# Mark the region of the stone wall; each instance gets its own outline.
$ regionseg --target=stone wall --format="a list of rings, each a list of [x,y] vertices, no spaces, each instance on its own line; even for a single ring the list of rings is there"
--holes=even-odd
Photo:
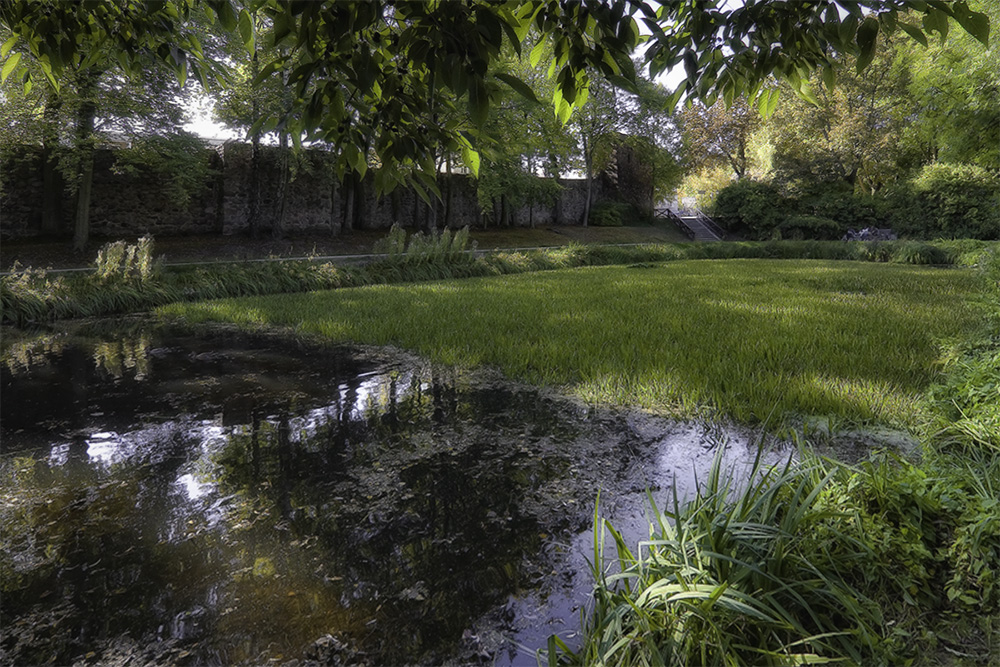
[[[250,146],[231,142],[218,150],[205,149],[205,158],[214,173],[182,206],[171,197],[162,177],[149,172],[120,173],[114,169],[114,150],[100,150],[96,153],[90,215],[91,233],[95,238],[129,237],[149,233],[157,236],[247,232],[250,188]],[[294,175],[287,185],[283,225],[285,232],[324,232],[337,234],[349,229],[383,229],[397,223],[405,227],[425,228],[432,215],[428,206],[412,189],[400,188],[380,198],[376,197],[372,173],[355,185],[355,216],[349,225],[346,219],[349,183],[337,182],[328,152],[308,151],[294,163]],[[43,201],[41,154],[38,148],[27,147],[0,164],[0,237],[7,239],[40,236]],[[440,176],[442,201],[436,203],[437,227],[494,226],[499,222],[493,212],[481,212],[473,178],[460,174]],[[558,203],[517,208],[508,215],[511,225],[581,224],[587,184],[581,179],[559,179],[562,189]],[[259,185],[261,218],[260,232],[268,232],[277,216],[281,173],[279,148],[262,147]],[[75,204],[72,193],[64,189],[60,197],[60,234],[71,237]],[[594,182],[595,203],[603,198],[621,199],[626,193],[615,178],[603,176]]]

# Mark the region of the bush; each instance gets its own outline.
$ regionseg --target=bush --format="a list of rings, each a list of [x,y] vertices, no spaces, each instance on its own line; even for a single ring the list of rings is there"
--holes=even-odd
[[[844,230],[848,228],[859,229],[870,227],[884,227],[885,218],[879,216],[875,200],[871,197],[857,195],[850,191],[840,190],[833,184],[823,184],[822,188],[803,196],[800,201],[800,208],[804,213],[834,221]]]
[[[632,207],[628,204],[619,202],[605,201],[601,201],[593,207],[590,213],[589,223],[593,226],[608,227],[619,227],[623,225],[625,219],[632,216],[633,212]]]
[[[949,164],[934,164],[924,167],[912,181],[893,195],[894,204],[893,227],[908,235],[926,238],[973,238],[991,240],[1000,239],[1000,176],[986,169],[973,165]]]
[[[812,215],[792,215],[784,220],[779,226],[783,238],[800,240],[804,239],[831,240],[838,239],[842,234],[844,227],[833,219]]]
[[[770,184],[748,180],[741,180],[722,189],[719,193],[712,208],[712,217],[730,231],[745,231],[759,238],[770,238],[789,211],[790,203]]]

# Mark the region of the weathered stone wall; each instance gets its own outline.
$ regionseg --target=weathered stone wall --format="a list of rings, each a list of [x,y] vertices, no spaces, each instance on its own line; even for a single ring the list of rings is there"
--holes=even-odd
[[[91,234],[97,238],[129,237],[149,233],[154,235],[233,234],[248,231],[251,146],[232,142],[220,150],[204,149],[205,158],[214,173],[184,206],[175,201],[162,177],[140,169],[131,174],[114,171],[115,156],[112,150],[97,151],[90,211]],[[412,189],[402,188],[377,199],[372,174],[356,184],[353,221],[346,220],[349,183],[338,183],[326,152],[308,151],[294,163],[294,174],[287,186],[283,226],[286,233],[307,232],[341,233],[348,229],[384,229],[397,223],[405,227],[427,228],[431,215],[429,207]],[[10,239],[40,235],[43,200],[41,154],[38,148],[27,147],[0,166],[0,237]],[[483,213],[478,202],[474,180],[464,174],[441,175],[442,202],[436,203],[436,226],[495,226],[499,223],[492,211]],[[560,179],[561,191],[558,203],[517,208],[509,214],[510,225],[581,224],[586,190],[584,180]],[[278,214],[281,169],[279,148],[262,147],[260,171],[260,232],[269,232]],[[64,189],[60,198],[60,234],[71,236],[75,206],[73,194]],[[605,175],[594,182],[595,202],[607,197],[621,198],[621,187]]]

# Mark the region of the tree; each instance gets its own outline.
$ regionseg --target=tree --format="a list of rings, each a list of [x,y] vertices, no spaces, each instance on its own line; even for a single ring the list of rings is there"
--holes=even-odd
[[[903,61],[911,74],[908,83],[908,92],[920,111],[911,129],[911,138],[925,148],[928,158],[942,162],[975,164],[988,169],[1000,170],[1000,79],[997,75],[997,65],[1000,55],[996,41],[986,50],[968,34],[958,33],[944,43],[934,40],[925,47],[912,43],[902,43],[897,46],[897,58]],[[979,0],[978,5],[994,24],[1000,20],[1000,0]]]
[[[251,238],[258,238],[261,223],[260,196],[260,154],[264,120],[274,117],[281,118],[293,112],[295,100],[287,84],[287,71],[261,79],[260,72],[283,55],[282,49],[274,43],[273,28],[251,5],[238,18],[243,44],[230,44],[231,59],[235,62],[229,84],[219,91],[214,108],[215,117],[230,127],[239,129],[249,134],[251,140],[250,197],[247,224]],[[276,209],[272,222],[272,234],[276,239],[282,235],[286,193],[290,176],[288,124],[283,121],[272,128],[278,139],[279,147],[280,175]]]
[[[337,2],[294,2],[260,0],[260,9],[274,26],[275,42],[289,44],[287,56],[262,70],[261,78],[283,69],[302,104],[299,116],[284,115],[293,134],[331,143],[341,150],[341,168],[365,173],[371,152],[380,164],[375,183],[382,192],[409,180],[435,191],[436,156],[443,150],[463,153],[471,169],[477,162],[474,152],[477,130],[484,125],[497,92],[488,75],[506,42],[517,51],[532,27],[552,49],[550,72],[554,79],[553,104],[564,123],[587,94],[591,71],[619,86],[630,87],[636,78],[630,56],[640,41],[639,20],[652,32],[647,53],[653,76],[673,66],[684,66],[687,76],[671,100],[687,95],[711,104],[720,97],[728,103],[741,96],[768,103],[760,94],[772,74],[787,81],[797,93],[809,96],[805,81],[817,67],[830,73],[838,53],[856,53],[859,70],[870,64],[880,34],[902,29],[918,40],[933,32],[946,35],[950,17],[981,42],[988,42],[989,20],[962,1],[950,3],[919,0],[824,0],[784,3],[750,0],[735,8],[713,2],[666,2],[657,6],[636,0],[562,2],[555,0],[428,2],[421,0],[344,0]],[[207,80],[200,45],[183,23],[196,0],[172,0],[146,4],[131,0],[69,4],[46,2],[44,18],[39,19],[39,4],[30,0],[9,0],[0,6],[0,21],[41,65],[53,87],[63,69],[104,62],[129,70],[142,52],[171,62],[182,81],[190,72]],[[435,106],[466,103],[471,121],[442,127],[431,122]],[[238,18],[228,0],[203,0],[227,30],[236,30]],[[913,9],[921,24],[900,20],[900,10]],[[16,61],[2,66],[4,78],[17,66]],[[511,77],[505,83],[518,90],[522,83]]]
[[[511,212],[518,207],[529,205],[529,224],[533,226],[533,205],[556,203],[561,188],[555,180],[570,165],[575,147],[575,141],[568,130],[539,99],[551,96],[553,83],[537,64],[541,56],[540,50],[530,59],[526,53],[518,55],[508,47],[503,58],[497,61],[492,77],[498,95],[487,121],[477,135],[477,145],[482,158],[476,189],[483,212],[490,212],[500,225],[511,225]],[[522,81],[526,87],[518,92],[503,83],[504,79]],[[540,179],[541,173],[550,176],[548,180]]]
[[[222,71],[206,59],[194,30],[185,23],[193,17],[191,1],[150,3],[128,2],[64,3],[53,0],[34,2],[20,0],[0,4],[0,27],[5,37],[0,53],[5,60],[0,76],[4,82],[16,71],[24,92],[29,93],[39,80],[48,90],[44,98],[51,122],[57,112],[65,112],[67,97],[72,98],[74,118],[72,136],[74,170],[72,182],[77,194],[73,243],[76,250],[83,250],[89,238],[89,206],[98,115],[102,95],[124,92],[126,79],[140,80],[142,89],[152,90],[150,73],[153,63],[166,64],[173,73],[170,86],[183,85],[190,72],[207,84],[210,76]],[[119,125],[125,128],[137,115],[134,108],[116,117]],[[45,151],[52,145],[51,123]],[[227,1],[208,5],[229,7]],[[119,99],[132,101],[129,95],[119,95]],[[46,165],[51,164],[51,155],[45,155]]]
[[[922,111],[907,91],[911,72],[897,60],[892,43],[886,42],[878,51],[873,62],[863,75],[856,74],[853,58],[847,57],[834,71],[838,79],[838,86],[831,90],[821,86],[817,76],[814,80],[816,105],[786,94],[789,99],[777,109],[766,130],[775,147],[774,160],[775,178],[794,190],[798,183],[839,183],[858,193],[874,194],[903,175],[908,168],[919,165],[923,158],[913,154],[913,146],[905,141],[906,129]]]
[[[84,245],[89,234],[89,184],[94,152],[104,142],[126,147],[116,151],[116,169],[152,168],[164,177],[176,202],[184,204],[192,191],[202,184],[193,182],[207,171],[200,143],[192,144],[191,137],[178,130],[185,115],[185,98],[175,76],[152,64],[142,78],[126,77],[115,71],[88,70],[75,75],[75,80],[62,81],[59,90],[47,86],[30,89],[27,94],[19,83],[10,78],[0,86],[4,98],[3,113],[6,121],[0,129],[5,154],[34,145],[42,146],[43,200],[42,232],[51,235],[58,233],[61,216],[59,209],[65,184],[76,197],[74,233],[78,246]],[[40,68],[31,67],[37,76]]]
[[[751,166],[751,154],[748,149],[753,134],[760,124],[761,118],[756,109],[752,107],[742,98],[738,98],[728,107],[719,103],[707,107],[702,103],[696,101],[681,113],[682,128],[686,161],[689,167],[696,170],[722,163],[730,167],[738,180],[746,176]]]

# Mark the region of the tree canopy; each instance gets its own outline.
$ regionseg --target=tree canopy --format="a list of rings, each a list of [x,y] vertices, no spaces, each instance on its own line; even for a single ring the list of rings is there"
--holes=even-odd
[[[20,63],[25,54],[38,63],[47,85],[58,88],[62,70],[100,65],[135,73],[150,56],[172,67],[181,82],[192,76],[210,88],[224,76],[224,68],[206,55],[192,17],[200,11],[251,46],[255,37],[252,21],[255,12],[271,23],[270,41],[284,45],[283,53],[263,67],[257,77],[283,76],[295,94],[296,111],[268,115],[257,122],[266,130],[284,123],[293,138],[324,141],[339,150],[341,169],[365,173],[371,157],[378,163],[377,186],[385,192],[399,183],[416,181],[434,190],[435,157],[443,150],[461,152],[474,170],[480,132],[504,85],[530,98],[534,95],[529,86],[512,74],[490,75],[505,46],[546,55],[556,115],[565,123],[587,96],[592,75],[629,90],[635,88],[634,50],[644,41],[651,74],[682,66],[687,76],[668,102],[675,103],[684,96],[710,103],[745,96],[767,108],[771,97],[760,93],[771,76],[779,77],[805,98],[813,97],[808,75],[819,69],[827,86],[835,84],[834,65],[839,54],[854,54],[860,71],[873,60],[880,36],[901,30],[919,42],[947,35],[951,18],[982,43],[988,40],[989,22],[985,14],[973,11],[965,1],[917,0],[821,0],[791,3],[750,0],[734,9],[721,2],[602,0],[507,0],[503,1],[347,0],[324,2],[253,0],[242,7],[227,0],[132,0],[65,3],[54,0],[9,0],[0,5],[0,22],[12,35],[2,46],[2,78],[19,75],[27,87],[37,82]],[[435,114],[449,107],[464,107],[468,113],[442,124],[431,122]]]

